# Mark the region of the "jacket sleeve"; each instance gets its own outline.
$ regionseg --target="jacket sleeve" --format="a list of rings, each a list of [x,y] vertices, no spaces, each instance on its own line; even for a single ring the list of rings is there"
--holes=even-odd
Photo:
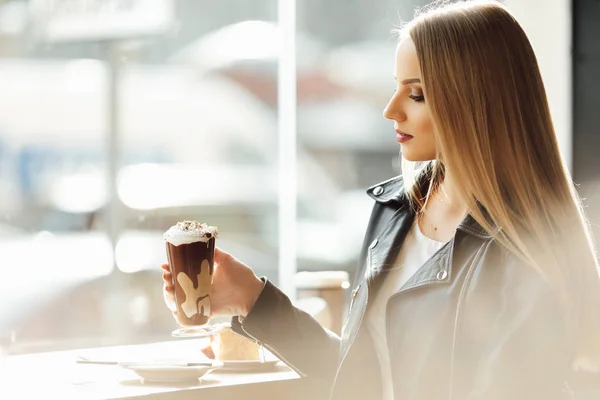
[[[480,283],[469,293],[463,306],[465,314],[470,316],[458,324],[463,340],[454,350],[454,371],[464,371],[455,377],[454,398],[495,400],[508,399],[520,400],[539,399],[550,400],[571,398],[567,382],[573,353],[570,348],[565,314],[556,295],[549,287],[529,266],[519,265],[520,271],[499,269],[486,277],[476,277]],[[470,368],[461,368],[461,362],[465,363]]]
[[[321,389],[329,389],[333,381],[339,362],[340,338],[330,331],[324,328],[307,313],[293,306],[289,298],[274,285],[270,281],[266,280],[263,290],[249,314],[240,322],[240,318],[234,317],[232,321],[233,330],[252,339],[262,343],[271,351],[302,376],[306,377],[317,384]]]

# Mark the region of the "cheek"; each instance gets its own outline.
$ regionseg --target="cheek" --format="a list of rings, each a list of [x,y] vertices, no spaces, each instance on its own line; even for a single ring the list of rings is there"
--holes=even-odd
[[[432,122],[428,112],[424,106],[423,109],[416,113],[414,119],[416,131],[423,139],[427,138],[433,140],[434,134],[434,130]]]
[[[434,159],[436,152],[436,145],[434,133],[434,127],[428,112],[422,112],[417,122],[417,132],[419,133],[421,149],[423,153],[423,157],[429,159]]]

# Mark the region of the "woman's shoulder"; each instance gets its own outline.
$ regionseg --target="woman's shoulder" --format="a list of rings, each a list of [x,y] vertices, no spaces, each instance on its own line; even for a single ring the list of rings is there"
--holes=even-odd
[[[513,296],[514,300],[526,303],[534,300],[539,297],[555,303],[558,299],[544,272],[526,261],[502,245],[495,238],[490,238],[486,243],[479,260],[474,262],[471,281],[468,285],[473,286],[488,293],[492,297],[494,293],[504,295]]]
[[[567,316],[560,297],[543,273],[501,246],[497,241],[492,239],[487,242],[487,251],[470,271],[465,281],[460,301],[464,316],[473,324],[488,323],[495,326],[502,331],[519,331],[518,336],[524,335],[530,337],[551,329],[558,337],[565,338],[567,333]]]

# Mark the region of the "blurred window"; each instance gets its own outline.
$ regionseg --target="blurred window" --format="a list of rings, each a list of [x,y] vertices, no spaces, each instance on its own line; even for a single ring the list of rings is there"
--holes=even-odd
[[[168,339],[174,323],[162,300],[159,264],[166,259],[162,233],[180,219],[196,219],[220,227],[219,244],[274,281],[278,281],[278,206],[277,1],[191,0],[163,1],[77,1],[0,1],[0,189],[0,253],[3,257],[2,303],[12,305],[0,317],[0,345],[8,354]],[[297,249],[297,270],[352,270],[356,259],[371,205],[362,189],[397,172],[398,150],[380,113],[393,89],[392,73],[394,41],[389,32],[400,5],[396,1],[378,2],[331,0],[317,4],[297,1]],[[400,3],[404,19],[410,18],[415,3],[407,0]],[[112,121],[116,121],[117,140],[111,142]],[[109,151],[111,143],[119,150],[116,157]],[[113,167],[114,191],[108,190]],[[138,10],[147,18],[136,19]]]

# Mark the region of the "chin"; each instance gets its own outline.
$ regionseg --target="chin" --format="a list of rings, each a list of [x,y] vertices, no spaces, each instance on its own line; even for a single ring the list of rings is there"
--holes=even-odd
[[[434,160],[436,159],[435,155],[426,154],[422,153],[418,153],[409,151],[402,151],[402,157],[406,160],[412,162],[422,162]]]

